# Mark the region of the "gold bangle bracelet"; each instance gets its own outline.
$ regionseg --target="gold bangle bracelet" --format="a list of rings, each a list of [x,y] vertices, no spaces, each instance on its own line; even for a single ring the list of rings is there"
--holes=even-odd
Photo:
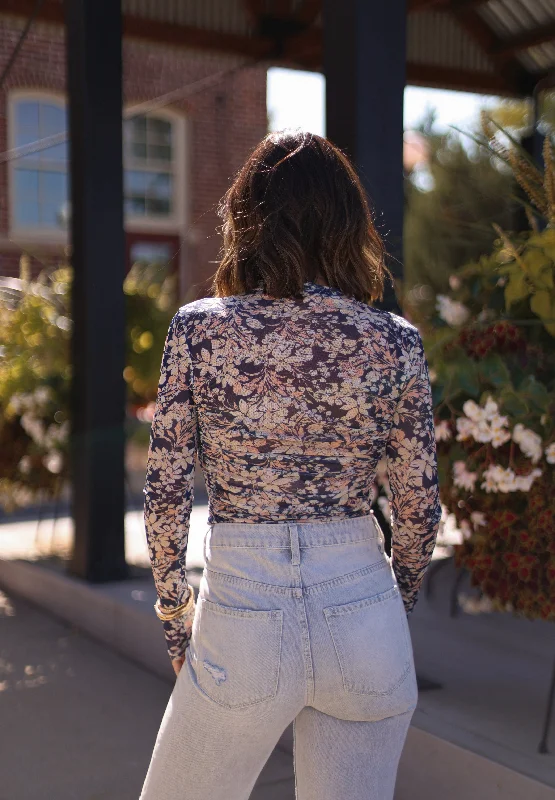
[[[186,602],[172,609],[163,609],[160,605],[160,599],[159,597],[154,605],[155,612],[159,619],[163,621],[170,621],[186,614],[195,607],[195,596],[193,587],[188,583],[189,592],[189,596]]]

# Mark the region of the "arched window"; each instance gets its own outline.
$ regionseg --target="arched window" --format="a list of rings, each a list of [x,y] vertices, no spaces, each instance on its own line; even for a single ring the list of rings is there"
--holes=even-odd
[[[185,180],[184,161],[184,119],[168,109],[150,114],[132,114],[123,121],[124,198],[125,222],[137,230],[170,231],[183,226],[184,206],[183,197]],[[13,233],[65,237],[70,213],[68,150],[67,141],[10,159],[10,227]],[[10,149],[21,147],[67,131],[68,122],[65,99],[37,92],[18,92],[10,97]]]
[[[68,204],[68,162],[67,143],[63,142],[16,158],[11,161],[11,227],[20,230],[28,229],[39,230],[64,230],[67,226]],[[64,100],[52,97],[23,95],[13,98],[11,106],[11,147],[17,148],[67,131],[67,120]]]

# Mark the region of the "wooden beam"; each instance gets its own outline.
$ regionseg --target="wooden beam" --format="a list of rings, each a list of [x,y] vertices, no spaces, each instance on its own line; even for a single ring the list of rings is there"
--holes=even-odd
[[[444,10],[449,8],[458,10],[476,8],[485,4],[489,0],[408,0],[408,12],[419,12],[435,8],[439,10]]]
[[[508,96],[516,96],[515,92],[502,76],[497,73],[490,73],[443,67],[439,71],[437,65],[407,63],[407,84],[437,88],[442,88],[468,92],[474,92],[484,94],[496,94]]]
[[[536,27],[510,39],[505,40],[501,40],[496,44],[492,54],[503,58],[508,57],[522,51],[542,44],[548,42],[555,41],[555,23],[548,25],[544,25]]]
[[[502,42],[473,8],[461,6],[457,7],[456,3],[451,2],[448,13],[452,15],[458,24],[469,33],[486,55],[490,57],[496,65],[496,71],[515,95],[531,95],[537,77],[532,75],[515,59],[506,59],[495,55],[496,50]]]

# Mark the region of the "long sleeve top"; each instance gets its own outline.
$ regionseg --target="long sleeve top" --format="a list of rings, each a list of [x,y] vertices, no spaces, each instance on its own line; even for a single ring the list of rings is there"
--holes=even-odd
[[[392,564],[407,613],[412,611],[435,544],[441,512],[438,487],[435,433],[427,362],[418,329],[400,316],[379,310],[327,286],[306,281],[301,298],[273,298],[260,288],[249,294],[196,300],[181,307],[170,322],[162,359],[160,380],[151,432],[144,495],[144,520],[151,564],[161,607],[171,608],[182,603],[188,594],[185,564],[197,453],[207,488],[209,508],[208,524],[233,521],[264,522],[329,520],[369,514],[378,463],[385,463],[391,492]],[[163,624],[170,658],[182,656],[190,640],[180,618]]]

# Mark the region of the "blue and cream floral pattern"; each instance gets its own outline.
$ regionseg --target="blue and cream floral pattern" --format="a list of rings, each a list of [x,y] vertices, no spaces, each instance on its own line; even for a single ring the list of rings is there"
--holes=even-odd
[[[161,374],[151,434],[144,497],[145,526],[155,583],[162,607],[172,608],[188,596],[185,565],[196,455],[204,473],[209,499],[209,523],[233,521],[264,522],[326,520],[370,514],[372,488],[379,462],[385,458],[392,497],[392,563],[407,612],[412,610],[435,544],[441,512],[438,489],[436,447],[428,368],[419,331],[402,317],[369,306],[331,287],[306,281],[301,298],[272,298],[260,288],[249,294],[196,300],[181,307],[170,323],[161,365]],[[188,635],[179,619],[164,624],[170,658],[180,657],[188,644]]]

